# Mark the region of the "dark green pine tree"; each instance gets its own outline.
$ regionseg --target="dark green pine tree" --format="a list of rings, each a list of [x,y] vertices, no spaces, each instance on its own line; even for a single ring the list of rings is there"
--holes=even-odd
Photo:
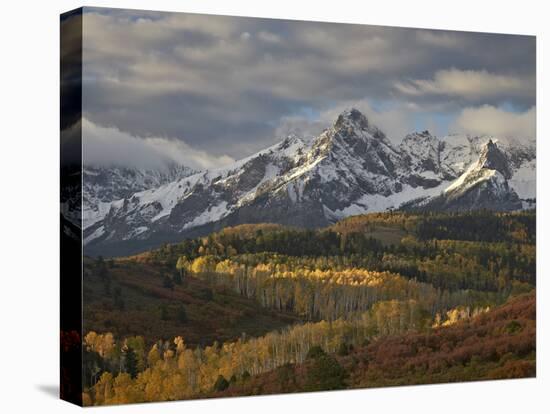
[[[136,378],[138,371],[138,363],[136,355],[134,351],[131,347],[128,347],[125,353],[126,359],[126,372],[130,375],[132,379]]]
[[[160,310],[160,316],[161,320],[166,321],[169,319],[167,307],[165,305],[161,305]]]
[[[180,305],[177,310],[176,316],[179,323],[183,324],[187,322],[188,320],[186,310],[184,306],[182,305]]]
[[[163,287],[169,289],[173,290],[174,288],[174,284],[173,280],[169,276],[165,275],[163,279]]]
[[[182,271],[175,271],[173,275],[173,282],[178,285],[181,285],[182,283],[182,277],[181,273],[183,272],[183,268]]]
[[[229,383],[225,378],[223,375],[219,375],[214,385],[214,390],[217,391],[223,391],[229,387]]]

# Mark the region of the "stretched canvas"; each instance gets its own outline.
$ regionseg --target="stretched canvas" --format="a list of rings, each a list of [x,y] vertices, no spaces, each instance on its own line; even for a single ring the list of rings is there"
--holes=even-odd
[[[528,36],[84,7],[61,15],[61,398],[86,406],[533,377],[536,373],[536,130],[536,40]]]

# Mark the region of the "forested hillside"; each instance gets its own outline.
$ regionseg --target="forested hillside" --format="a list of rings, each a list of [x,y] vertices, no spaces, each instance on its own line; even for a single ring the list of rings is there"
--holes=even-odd
[[[341,345],[336,352],[312,351],[303,363],[288,364],[265,374],[236,381],[223,391],[216,391],[209,395],[218,397],[244,395],[254,395],[315,390],[353,388],[362,388],[433,383],[532,377],[536,374],[536,335],[536,307],[534,294],[527,294],[511,300],[502,306],[473,318],[448,327],[434,329],[427,333],[412,333],[383,337],[357,347]]]
[[[182,280],[177,277],[179,272],[168,267],[136,262],[129,260],[105,261],[87,261],[85,265],[84,310],[84,323],[86,331],[109,332],[118,337],[141,336],[148,347],[160,339],[169,339],[179,335],[184,336],[189,345],[210,345],[215,341],[222,341],[238,339],[243,335],[258,336],[294,323],[300,322],[302,319],[288,312],[278,312],[265,309],[255,302],[230,291],[209,284],[197,278],[191,277]]]
[[[447,214],[391,212],[352,217],[321,230],[304,230],[271,224],[239,225],[201,238],[189,239],[135,256],[108,260],[88,259],[85,264],[85,391],[84,400],[88,405],[197,398],[215,395],[239,395],[529,376],[534,375],[535,345],[536,232],[535,212],[509,213],[476,212]]]

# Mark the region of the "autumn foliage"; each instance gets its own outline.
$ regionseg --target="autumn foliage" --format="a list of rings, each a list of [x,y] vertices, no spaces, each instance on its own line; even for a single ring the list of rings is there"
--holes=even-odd
[[[389,212],[348,218],[323,230],[304,230],[272,224],[251,224],[228,228],[208,236],[184,241],[132,257],[113,260],[87,259],[85,263],[85,333],[81,343],[84,366],[85,405],[98,405],[225,396],[325,390],[443,382],[529,377],[535,375],[536,283],[535,212],[509,213],[474,212],[445,214]],[[75,344],[69,333],[64,340],[69,348]]]

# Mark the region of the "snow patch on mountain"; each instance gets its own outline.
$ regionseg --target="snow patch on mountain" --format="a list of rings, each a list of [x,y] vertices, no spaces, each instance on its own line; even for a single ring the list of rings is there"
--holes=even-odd
[[[104,226],[99,226],[101,227],[96,228],[93,232],[84,238],[84,244],[87,244],[92,241],[102,236],[105,232]]]
[[[377,194],[373,195],[365,195],[354,203],[341,210],[331,211],[329,209],[331,215],[338,220],[349,216],[375,212],[380,212],[398,209],[405,203],[415,200],[427,198],[441,194],[449,185],[452,181],[443,181],[438,186],[426,189],[404,185],[402,191],[386,196]]]
[[[519,210],[523,205],[515,190],[509,186],[508,181],[512,176],[512,172],[509,159],[491,139],[482,147],[478,160],[470,165],[465,172],[443,191],[441,195],[429,198],[417,204],[412,203],[412,208],[422,208],[428,210],[457,211],[468,211],[478,209],[490,209],[502,211]]]
[[[227,207],[228,203],[226,201],[222,201],[217,205],[212,207],[208,207],[205,211],[183,227],[182,230],[202,225],[208,223],[217,221],[221,219],[227,215],[230,211]]]
[[[510,185],[522,199],[536,199],[536,160],[533,159],[525,163],[515,170],[512,177],[509,181]]]
[[[230,225],[242,223],[271,222],[304,227],[319,227],[351,215],[396,209],[406,205],[429,206],[433,199],[469,193],[466,203],[485,206],[480,201],[488,196],[497,202],[503,201],[503,208],[516,208],[515,191],[523,198],[535,198],[535,143],[521,143],[514,140],[498,140],[498,155],[493,151],[487,159],[487,144],[492,138],[451,135],[439,138],[426,131],[407,135],[397,148],[386,135],[357,110],[351,108],[339,115],[334,124],[316,137],[308,138],[290,135],[268,148],[225,167],[188,174],[131,192],[109,202],[97,197],[94,206],[96,215],[86,220],[89,224],[85,231],[86,243],[99,244],[108,241],[112,243],[123,240],[144,240],[158,234],[183,236],[192,230],[201,227],[207,233],[209,224]],[[94,188],[93,195],[103,194],[99,188]]]
[[[153,189],[194,173],[190,168],[173,164],[157,170],[151,170],[120,167],[102,167],[90,165],[83,166],[82,191],[82,220],[84,229],[102,220],[108,213],[114,202],[128,197],[138,192],[149,189]]]

